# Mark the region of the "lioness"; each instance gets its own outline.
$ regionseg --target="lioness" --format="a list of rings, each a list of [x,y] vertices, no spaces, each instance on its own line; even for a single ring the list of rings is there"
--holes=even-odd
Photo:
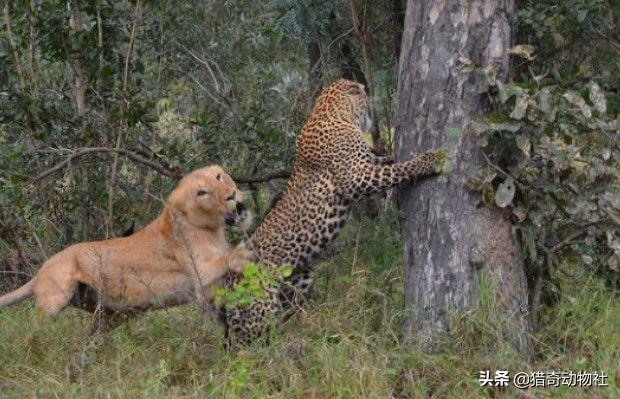
[[[225,235],[225,224],[233,225],[243,212],[242,194],[238,191],[232,179],[218,166],[210,166],[195,171],[184,177],[170,195],[160,216],[143,229],[128,237],[76,244],[58,253],[45,262],[33,279],[19,289],[0,297],[0,307],[16,303],[34,294],[37,311],[50,316],[56,315],[69,303],[80,283],[95,291],[104,310],[114,312],[144,310],[182,304],[196,298],[204,301],[204,290],[229,270],[240,272],[245,264],[252,259],[252,255],[242,244],[231,251]]]

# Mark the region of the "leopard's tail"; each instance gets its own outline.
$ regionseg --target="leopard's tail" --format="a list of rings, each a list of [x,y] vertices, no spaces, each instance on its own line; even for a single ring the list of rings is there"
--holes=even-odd
[[[19,302],[33,295],[34,287],[34,278],[27,283],[21,287],[15,290],[0,297],[0,308]]]

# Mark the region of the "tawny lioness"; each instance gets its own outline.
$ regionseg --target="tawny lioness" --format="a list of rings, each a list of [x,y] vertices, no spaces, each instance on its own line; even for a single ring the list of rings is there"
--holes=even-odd
[[[100,307],[107,311],[116,312],[143,310],[177,305],[196,299],[203,302],[206,289],[229,270],[240,272],[245,264],[252,260],[252,254],[242,244],[231,251],[225,235],[225,227],[235,223],[244,211],[243,198],[232,179],[218,166],[210,166],[195,171],[184,177],[170,195],[160,216],[143,229],[128,237],[75,244],[58,253],[46,261],[32,280],[17,290],[0,297],[0,307],[15,303],[34,295],[37,310],[43,314],[53,316],[59,313],[70,301],[79,285],[85,285],[98,294]]]

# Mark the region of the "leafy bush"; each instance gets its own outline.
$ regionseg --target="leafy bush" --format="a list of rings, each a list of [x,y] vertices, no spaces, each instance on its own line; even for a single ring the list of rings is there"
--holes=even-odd
[[[287,277],[291,276],[292,272],[292,267],[288,265],[280,266],[274,266],[257,263],[248,263],[245,267],[240,280],[230,289],[221,287],[216,289],[214,295],[217,306],[224,306],[230,310],[238,306],[248,308],[254,301],[261,300],[266,300],[271,292],[277,291],[282,285]]]
[[[538,302],[542,293],[548,298],[558,297],[559,286],[556,271],[571,275],[576,272],[580,278],[594,271],[617,288],[620,281],[620,118],[609,110],[606,99],[608,95],[597,82],[592,80],[565,85],[559,84],[556,79],[532,74],[517,82],[504,83],[496,80],[484,67],[476,71],[485,75],[496,100],[494,113],[472,124],[471,131],[482,150],[484,167],[472,173],[467,185],[473,190],[482,192],[482,201],[489,207],[498,208],[515,223],[521,240],[524,258],[527,260],[534,313],[538,310]],[[527,46],[517,46],[515,53],[534,60]]]

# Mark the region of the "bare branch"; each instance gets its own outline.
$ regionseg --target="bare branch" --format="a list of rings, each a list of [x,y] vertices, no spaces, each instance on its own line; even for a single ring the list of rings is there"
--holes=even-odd
[[[24,89],[26,85],[25,82],[25,78],[15,38],[13,34],[11,26],[11,22],[9,10],[9,1],[7,0],[4,6],[3,12],[6,29],[7,36],[16,65],[16,69],[20,84],[20,88]]]
[[[46,170],[40,173],[29,181],[27,185],[32,184],[49,176],[69,166],[73,160],[90,154],[101,153],[108,153],[121,155],[125,156],[134,162],[148,167],[154,170],[160,174],[175,179],[180,179],[184,173],[179,168],[166,166],[148,159],[132,151],[124,149],[105,147],[88,147],[77,149],[65,159]],[[262,183],[277,179],[285,179],[290,177],[290,171],[282,169],[277,171],[271,172],[261,175],[247,177],[239,176],[233,176],[233,180],[238,184]]]
[[[505,171],[501,168],[492,162],[488,156],[484,151],[481,151],[487,165],[506,178],[510,177],[516,184],[521,189],[529,191],[532,191],[531,187],[521,181],[511,174]]]
[[[127,84],[129,72],[129,68],[135,40],[136,34],[137,25],[140,19],[141,13],[141,5],[140,1],[136,1],[134,16],[132,22],[132,27],[130,35],[130,38],[125,56],[124,64],[123,83],[123,92],[125,93],[127,88]]]
[[[37,71],[36,48],[37,34],[36,25],[37,21],[36,12],[36,2],[30,0],[29,11],[29,18],[30,38],[29,45],[30,67],[30,81],[31,79],[33,97],[38,97],[37,78]]]
[[[39,174],[28,182],[28,184],[32,184],[70,165],[73,160],[89,154],[98,153],[114,153],[124,155],[133,161],[142,164],[151,168],[163,175],[173,178],[180,178],[181,174],[178,170],[165,167],[147,159],[131,151],[123,149],[104,147],[89,147],[78,149],[72,154],[64,160],[58,163],[49,169]]]
[[[255,176],[251,177],[243,177],[233,176],[233,180],[237,183],[262,183],[277,179],[285,179],[289,178],[291,174],[288,170],[280,170],[278,171],[272,172],[262,175]]]
[[[123,99],[120,119],[117,123],[117,132],[115,148],[120,150],[123,139],[124,130],[122,128],[123,120],[127,105],[127,87],[131,57],[133,50],[137,27],[141,17],[141,4],[140,0],[136,0],[134,15],[132,21],[132,27],[127,50],[125,56],[124,70],[122,90],[123,94]],[[106,236],[109,237],[112,230],[114,210],[114,189],[116,181],[118,164],[118,152],[114,152],[111,164],[111,172],[108,187],[108,206],[106,230]]]
[[[76,113],[79,118],[83,117],[85,113],[85,102],[86,80],[85,74],[80,60],[76,57],[73,66],[75,78],[75,91]]]

